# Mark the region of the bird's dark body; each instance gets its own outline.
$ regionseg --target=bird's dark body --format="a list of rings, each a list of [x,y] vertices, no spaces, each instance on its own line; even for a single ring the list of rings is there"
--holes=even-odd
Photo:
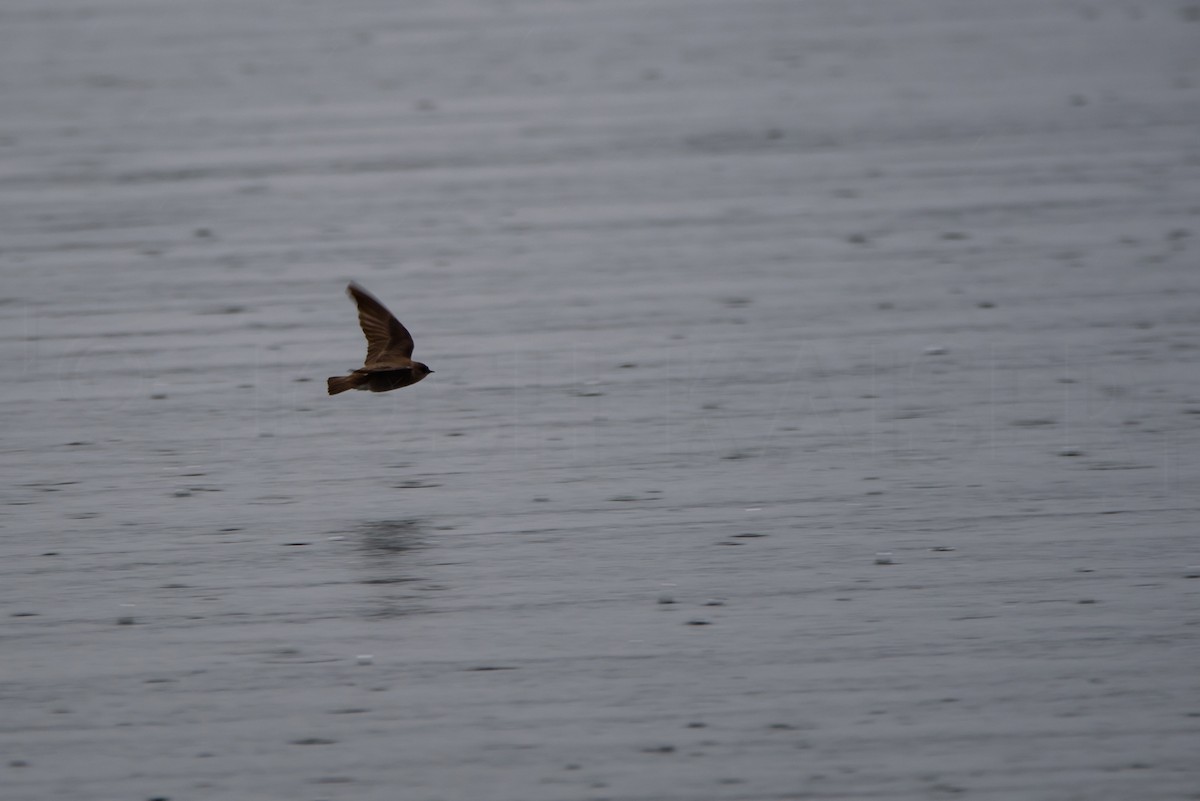
[[[379,370],[367,372],[367,379],[363,388],[373,392],[384,392],[411,385],[420,379],[415,377],[414,372],[411,368],[393,370]]]

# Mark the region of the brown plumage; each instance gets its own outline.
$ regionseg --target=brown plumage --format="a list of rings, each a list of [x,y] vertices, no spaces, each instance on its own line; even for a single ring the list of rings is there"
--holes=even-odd
[[[343,377],[330,377],[327,381],[329,396],[353,389],[383,392],[411,385],[421,380],[433,371],[424,364],[411,359],[414,346],[413,339],[405,327],[375,298],[354,282],[347,286],[347,292],[357,305],[360,325],[367,341],[367,353],[364,366]]]

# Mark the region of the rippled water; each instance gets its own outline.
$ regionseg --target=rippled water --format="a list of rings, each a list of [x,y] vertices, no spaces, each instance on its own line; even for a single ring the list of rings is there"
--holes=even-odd
[[[97,0],[60,8],[26,0],[0,8],[0,354],[9,376],[1,396],[0,580],[5,798],[388,799],[1171,798],[1194,790],[1194,601],[1200,324],[1195,253],[1198,182],[1195,25],[1185,8],[1023,1],[979,8],[941,0],[863,3],[715,2],[134,3]],[[324,380],[361,364],[363,344],[343,285],[358,279],[405,321],[435,376],[396,393],[325,396]]]

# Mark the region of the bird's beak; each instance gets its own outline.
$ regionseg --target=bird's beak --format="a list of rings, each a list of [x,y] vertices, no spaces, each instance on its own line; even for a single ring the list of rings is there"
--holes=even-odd
[[[431,374],[435,372],[436,371],[430,370],[429,371],[430,375]]]

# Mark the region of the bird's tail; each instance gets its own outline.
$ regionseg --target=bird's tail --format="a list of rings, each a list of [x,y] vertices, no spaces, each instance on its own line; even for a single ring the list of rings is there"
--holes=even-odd
[[[351,373],[351,375],[339,377],[331,377],[327,379],[328,395],[335,395],[358,387],[360,376]]]

